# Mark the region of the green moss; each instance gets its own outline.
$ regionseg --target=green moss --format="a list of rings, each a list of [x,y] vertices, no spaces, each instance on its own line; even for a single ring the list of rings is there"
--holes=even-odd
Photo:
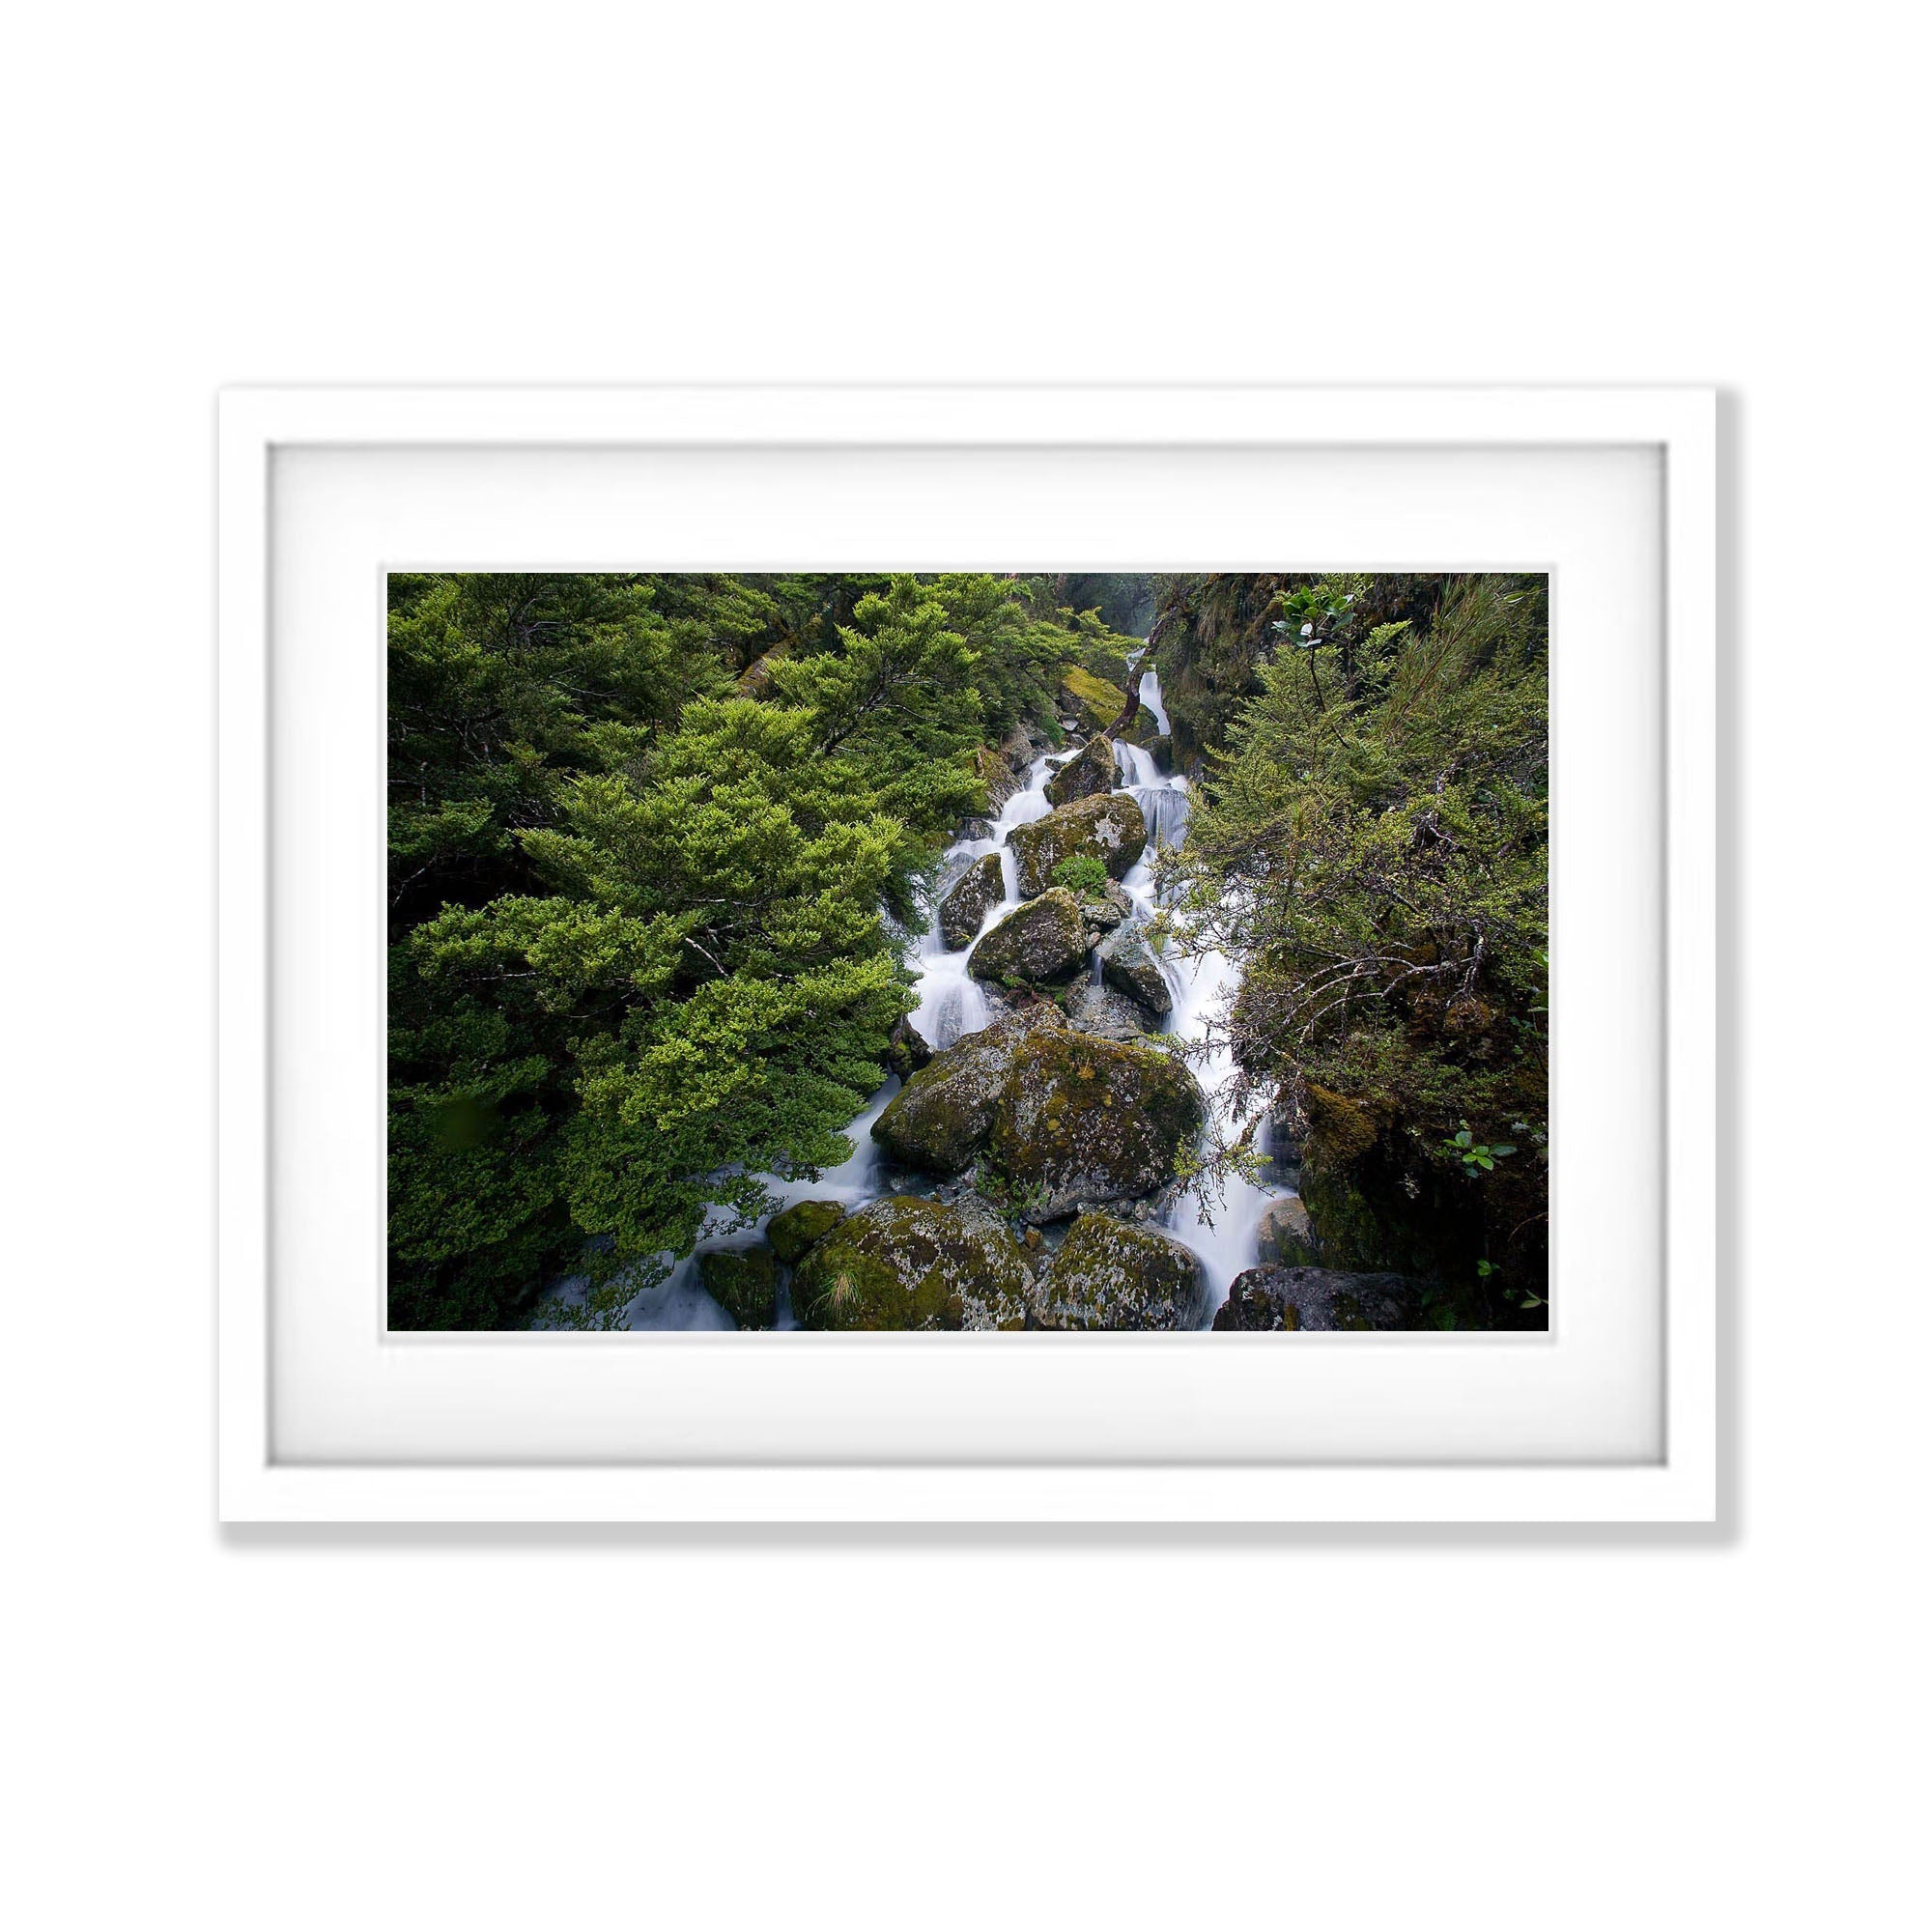
[[[794,1265],[807,1251],[843,1219],[846,1211],[841,1204],[831,1201],[802,1201],[775,1215],[768,1224],[767,1236],[779,1261],[788,1265]]]
[[[1012,1014],[941,1051],[892,1098],[871,1130],[873,1137],[892,1158],[908,1167],[943,1176],[959,1173],[969,1166],[987,1136],[1017,1047],[1037,1029],[1065,1027],[1062,1015],[1052,1007],[1041,1003]]]
[[[1131,1199],[1150,1194],[1173,1177],[1179,1151],[1198,1132],[1205,1115],[1201,1091],[1181,1061],[1151,1044],[1062,1030],[1033,1035],[1017,1048],[991,1129],[990,1155],[1011,1182],[1042,1197],[1028,1218],[1052,1219],[1078,1202]]]
[[[1031,1278],[1020,1249],[998,1224],[971,1218],[942,1204],[910,1196],[886,1197],[846,1218],[805,1255],[792,1283],[793,1308],[801,1323],[809,1328],[845,1331],[1024,1327]]]
[[[1093,1330],[1167,1330],[1199,1328],[1208,1317],[1208,1290],[1200,1260],[1179,1242],[1156,1231],[1125,1224],[1103,1214],[1088,1213],[1075,1219],[1036,1293],[1036,1318],[1043,1327]]]
[[[1090,797],[1063,807],[1037,820],[1011,828],[1007,840],[1014,855],[1020,895],[1031,898],[1047,890],[1057,866],[1084,853],[1099,859],[1111,879],[1122,879],[1143,853],[1147,837],[1146,819],[1137,802],[1128,793],[1112,793]]]
[[[760,1246],[743,1250],[708,1251],[697,1256],[699,1273],[707,1293],[724,1307],[741,1328],[771,1328],[776,1318],[777,1296],[776,1257],[771,1247]]]
[[[1049,983],[1067,980],[1080,968],[1089,946],[1078,898],[1063,888],[1055,888],[1018,907],[980,940],[967,959],[968,972],[977,978],[1009,985]]]
[[[1061,689],[1075,700],[1075,715],[1093,730],[1100,730],[1112,724],[1125,706],[1125,694],[1118,687],[1077,665],[1068,664],[1062,667]]]

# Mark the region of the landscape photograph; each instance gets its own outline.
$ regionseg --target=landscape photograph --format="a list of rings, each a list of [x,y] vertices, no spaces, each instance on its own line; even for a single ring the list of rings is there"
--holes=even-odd
[[[1548,1327],[1548,583],[1537,574],[989,573],[393,573],[388,580],[388,1324],[392,1330],[983,1331],[1294,1333]]]

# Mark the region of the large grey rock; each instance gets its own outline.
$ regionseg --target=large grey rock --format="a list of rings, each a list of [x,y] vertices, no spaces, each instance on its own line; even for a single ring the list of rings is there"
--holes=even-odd
[[[1148,939],[1148,926],[1128,923],[1120,925],[1099,944],[1098,956],[1104,980],[1158,1015],[1171,1011],[1172,996]]]
[[[1043,1002],[1019,1009],[940,1051],[890,1101],[871,1129],[873,1137],[892,1158],[906,1166],[940,1175],[956,1174],[971,1164],[988,1135],[1016,1054],[1029,1038],[1038,1033],[1064,1030],[1064,1019],[1056,1008]]]
[[[1022,1217],[1037,1224],[1064,1218],[1087,1203],[1132,1200],[1153,1193],[1173,1177],[1179,1149],[1192,1143],[1205,1116],[1205,1101],[1195,1078],[1178,1058],[1150,1042],[1118,1040],[1061,1028],[1036,1028],[1015,1043],[986,1140],[989,1169],[1003,1178]]]
[[[1002,864],[998,853],[987,853],[975,860],[947,895],[939,907],[939,923],[943,938],[949,950],[957,951],[973,944],[987,912],[1000,903],[1005,895]]]
[[[925,1199],[896,1195],[874,1202],[842,1220],[809,1250],[793,1274],[793,1313],[806,1328],[844,1330],[1015,1329],[1025,1326],[1033,1285],[1024,1253],[996,1220]]]
[[[1076,1031],[1117,1040],[1138,1039],[1155,1030],[1156,1021],[1138,1002],[1103,983],[1095,983],[1091,977],[1082,977],[1069,985],[1063,1007],[1069,1026]]]
[[[1040,1327],[1090,1330],[1174,1330],[1201,1328],[1208,1317],[1208,1292],[1201,1262],[1191,1251],[1159,1231],[1122,1223],[1105,1214],[1086,1213],[1075,1220],[1034,1291],[1034,1314]]]
[[[1056,807],[1112,791],[1120,781],[1118,759],[1111,740],[1102,735],[1092,740],[1049,781],[1044,788],[1046,799]]]
[[[1067,980],[1082,968],[1090,943],[1079,901],[1071,892],[1057,887],[1024,903],[993,926],[974,947],[966,965],[974,978],[998,982],[1052,983]]]
[[[1091,935],[1096,941],[1106,933],[1118,927],[1133,916],[1136,910],[1135,902],[1120,885],[1110,879],[1101,894],[1081,894],[1082,918]]]
[[[1021,788],[1023,781],[1001,753],[985,746],[980,746],[973,754],[973,769],[984,787],[990,811],[997,813],[1006,801]]]
[[[1311,1266],[1316,1259],[1314,1239],[1307,1211],[1298,1197],[1292,1196],[1273,1203],[1264,1210],[1257,1226],[1257,1254],[1262,1263],[1288,1266]]]
[[[1087,851],[1101,859],[1111,878],[1122,879],[1143,853],[1147,838],[1146,819],[1137,802],[1127,793],[1107,793],[1064,806],[1040,819],[1011,828],[1007,842],[1014,854],[1020,897],[1029,899],[1052,888],[1054,868],[1066,859]]]
[[[1232,1284],[1228,1299],[1213,1317],[1212,1327],[1221,1332],[1301,1330],[1398,1330],[1419,1326],[1419,1305],[1414,1284],[1393,1273],[1347,1273],[1318,1268],[1266,1265],[1243,1271]]]

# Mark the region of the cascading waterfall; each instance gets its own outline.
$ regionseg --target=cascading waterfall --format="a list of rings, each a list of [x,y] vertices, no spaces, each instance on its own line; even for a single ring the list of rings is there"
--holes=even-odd
[[[1166,1230],[1201,1257],[1218,1307],[1236,1275],[1255,1264],[1257,1225],[1266,1206],[1291,1191],[1233,1178],[1205,1212],[1193,1196],[1183,1196],[1166,1216]],[[911,1022],[936,1050],[986,1026],[992,1011],[984,991],[966,972],[967,949],[949,951],[934,920],[913,960],[919,1002]],[[1149,848],[1122,882],[1143,921],[1156,911],[1151,857],[1161,845],[1179,849],[1185,838],[1191,802],[1186,778],[1161,776],[1151,754],[1136,745],[1116,744],[1122,773],[1149,826]],[[1013,856],[1006,841],[1012,827],[1044,817],[1051,810],[1044,786],[1070,753],[1049,753],[1033,760],[1022,786],[1002,805],[988,838],[960,839],[946,851],[934,903],[969,865],[990,851],[1001,855],[1004,895],[980,923],[982,934],[1020,904]],[[1175,1003],[1161,1029],[1181,1040],[1203,1041],[1210,1019],[1222,1016],[1239,982],[1234,965],[1217,952],[1181,959],[1178,944],[1164,947],[1159,963]],[[848,1161],[813,1181],[767,1179],[775,1212],[802,1199],[835,1199],[856,1208],[882,1192],[879,1153],[869,1129],[900,1083],[894,1078],[844,1130],[855,1150]],[[730,1326],[729,1320],[702,1291],[695,1256],[679,1261],[667,1281],[638,1296],[624,1323],[632,1328],[701,1328]],[[1226,1047],[1192,1063],[1223,1137],[1237,1135],[1241,1124],[1228,1117],[1228,1095],[1236,1069]],[[722,1210],[707,1220],[696,1249],[741,1246],[762,1235],[765,1222],[733,1231]],[[1150,667],[1140,677],[1139,697],[1165,736],[1170,728],[1157,673]],[[787,1303],[778,1325],[790,1323]]]

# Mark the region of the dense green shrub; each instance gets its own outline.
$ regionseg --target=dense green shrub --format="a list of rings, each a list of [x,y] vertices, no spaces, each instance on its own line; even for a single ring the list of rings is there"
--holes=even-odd
[[[1061,665],[1098,634],[1055,602],[1053,580],[957,574],[927,578],[397,575],[389,584],[390,805],[390,1318],[396,1327],[492,1327],[526,1321],[541,1280],[570,1266],[594,1277],[580,1321],[614,1321],[652,1255],[688,1252],[712,1203],[749,1216],[761,1206],[758,1173],[806,1174],[847,1157],[843,1127],[884,1079],[889,1033],[913,1005],[907,962],[926,872],[958,818],[986,805],[973,752],[1050,708]]]

